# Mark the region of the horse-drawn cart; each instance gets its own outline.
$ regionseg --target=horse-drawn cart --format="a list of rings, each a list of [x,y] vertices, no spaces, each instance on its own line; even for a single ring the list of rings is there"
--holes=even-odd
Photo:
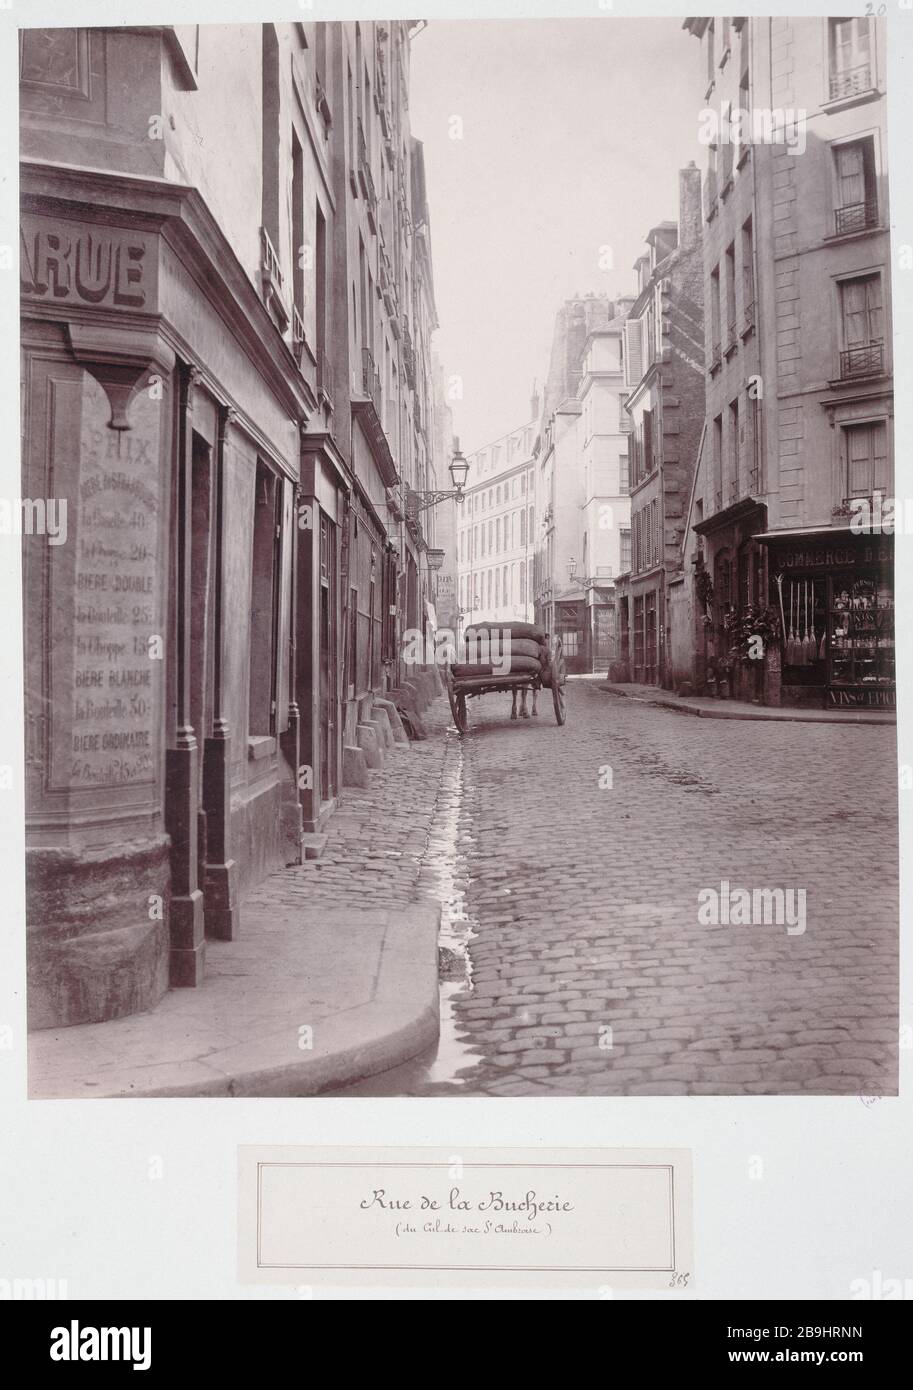
[[[556,638],[547,644],[548,662],[539,671],[521,670],[509,670],[502,674],[492,671],[477,675],[469,674],[469,668],[465,665],[455,667],[449,663],[446,669],[446,686],[454,722],[458,731],[463,735],[468,731],[467,700],[491,693],[512,693],[511,719],[537,716],[537,700],[540,689],[550,689],[556,720],[559,726],[566,723],[566,663],[560,639]],[[527,710],[527,697],[532,694],[532,711]],[[518,712],[518,696],[520,696],[520,707]]]

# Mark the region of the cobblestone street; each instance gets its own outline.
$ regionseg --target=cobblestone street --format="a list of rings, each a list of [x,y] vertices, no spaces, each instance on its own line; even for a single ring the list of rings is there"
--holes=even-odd
[[[549,700],[535,720],[509,722],[507,701],[490,698],[470,704],[470,733],[461,741],[451,728],[442,773],[452,790],[442,798],[423,873],[426,888],[440,882],[449,838],[457,917],[465,911],[472,983],[447,987],[440,1051],[340,1094],[428,1095],[889,1094],[896,1092],[896,857],[894,731],[883,727],[698,719],[611,696],[589,681],[569,683],[567,726],[556,727]],[[786,925],[704,925],[698,920],[699,894],[727,881],[735,888],[806,890],[806,930],[789,934]],[[858,813],[861,786],[870,788],[868,807]]]

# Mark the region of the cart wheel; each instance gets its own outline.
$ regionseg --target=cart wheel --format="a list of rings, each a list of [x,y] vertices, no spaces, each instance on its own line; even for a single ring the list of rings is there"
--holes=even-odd
[[[565,689],[567,673],[561,640],[556,638],[551,657],[551,687],[556,720],[560,727],[566,723],[566,698]]]
[[[466,709],[466,698],[464,694],[457,694],[454,687],[452,672],[448,665],[446,675],[446,681],[448,697],[455,726],[461,734],[465,733],[467,728]]]

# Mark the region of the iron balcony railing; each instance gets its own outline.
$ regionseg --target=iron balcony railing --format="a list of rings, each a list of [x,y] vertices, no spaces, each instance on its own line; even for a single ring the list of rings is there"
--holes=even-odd
[[[884,343],[874,342],[867,345],[847,349],[840,352],[840,379],[850,379],[869,376],[880,373],[884,366]]]
[[[743,331],[747,332],[747,330],[755,325],[755,303],[753,299],[745,304],[743,311]]]
[[[835,209],[835,232],[839,235],[865,230],[875,226],[877,222],[878,213],[876,200],[872,199],[859,203],[849,205]]]
[[[316,353],[316,382],[318,391],[322,393],[328,398],[330,393],[330,363],[324,348],[317,348]]]
[[[381,386],[380,377],[375,365],[372,353],[367,349],[363,349],[363,394],[372,401],[376,412],[380,417],[381,411]]]
[[[370,207],[376,206],[376,193],[362,121],[359,117],[358,126],[358,174],[363,194]]]
[[[839,72],[832,72],[830,78],[830,100],[837,100],[870,91],[873,87],[871,64],[866,62]]]
[[[260,231],[261,252],[260,265],[261,286],[264,303],[274,315],[282,332],[286,332],[289,322],[289,315],[285,300],[285,282],[278,254],[265,227],[261,226]]]

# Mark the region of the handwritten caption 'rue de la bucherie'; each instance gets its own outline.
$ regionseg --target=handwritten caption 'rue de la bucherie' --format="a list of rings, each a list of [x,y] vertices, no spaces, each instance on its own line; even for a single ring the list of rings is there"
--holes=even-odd
[[[481,1199],[473,1200],[465,1196],[459,1187],[451,1187],[445,1199],[440,1200],[422,1193],[416,1199],[390,1196],[385,1189],[375,1189],[370,1196],[361,1200],[359,1206],[361,1210],[378,1209],[394,1213],[446,1211],[466,1215],[474,1213],[485,1214],[489,1213],[518,1216],[531,1223],[544,1214],[567,1213],[574,1210],[574,1204],[559,1197],[541,1198],[532,1188],[519,1197],[507,1197],[502,1190],[489,1190]],[[493,1229],[507,1234],[540,1233],[540,1228],[533,1226],[522,1228],[515,1222],[509,1228],[495,1227],[487,1219],[478,1230],[463,1225],[462,1233],[487,1233]],[[427,1232],[458,1234],[460,1229],[435,1221],[422,1227]],[[416,1229],[406,1224],[398,1233],[411,1234]]]

